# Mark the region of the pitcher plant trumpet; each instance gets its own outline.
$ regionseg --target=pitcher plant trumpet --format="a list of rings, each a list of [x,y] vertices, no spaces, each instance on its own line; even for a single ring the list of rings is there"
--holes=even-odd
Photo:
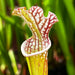
[[[55,22],[58,22],[58,20],[55,14],[51,12],[48,13],[48,17],[44,17],[43,13],[43,9],[37,6],[33,6],[28,10],[26,10],[26,7],[22,7],[15,9],[14,10],[12,13],[14,15],[22,17],[25,21],[31,30],[32,32],[32,36],[28,39],[23,42],[21,46],[21,50],[22,54],[26,57],[29,69],[30,75],[48,75],[48,59],[47,61],[48,50],[51,46],[51,42],[48,36],[49,32],[50,29]]]

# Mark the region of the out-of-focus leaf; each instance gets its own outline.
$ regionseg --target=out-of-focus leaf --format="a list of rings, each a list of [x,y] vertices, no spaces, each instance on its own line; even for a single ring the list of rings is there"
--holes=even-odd
[[[73,6],[72,0],[63,0],[66,7],[69,15],[71,19],[72,23],[74,26],[75,28],[75,11],[73,10],[75,10]]]
[[[0,75],[4,75],[1,71],[0,69]]]
[[[55,8],[55,5],[56,1],[52,0],[45,0],[42,2],[42,6],[44,10],[45,14],[46,17],[48,15],[48,11],[54,12]]]
[[[46,17],[48,14],[49,9],[50,11],[50,5],[51,1],[49,0],[44,0],[42,3],[42,7],[43,7],[45,13],[44,13]]]
[[[5,15],[6,13],[5,2],[5,0],[0,0],[0,6],[2,7],[0,7],[3,14]]]
[[[25,6],[25,0],[18,0],[19,7],[20,6],[22,7]]]
[[[18,30],[20,29],[16,27],[15,29],[16,35],[17,40],[16,38],[17,43],[18,55],[20,63],[22,64],[24,61],[21,61],[25,59],[22,58],[22,54],[20,48],[23,41],[24,39],[25,41],[24,37],[25,31],[24,33],[20,30]]]
[[[9,69],[11,75],[15,75],[13,70],[9,56],[7,50],[5,50],[5,47],[4,49],[2,42],[1,44],[1,39],[0,42],[0,49],[3,57]]]
[[[25,0],[26,4],[26,7],[29,9],[31,6],[30,0]]]
[[[14,0],[9,0],[10,5],[11,9],[11,12],[14,8]]]
[[[9,49],[11,45],[12,35],[11,25],[10,24],[6,24],[5,29],[6,27],[6,39],[7,45],[7,49]]]
[[[38,0],[30,0],[31,6],[38,6],[42,7],[42,2],[44,1]]]
[[[10,17],[5,15],[3,13],[2,14],[0,10],[0,17],[7,22],[11,24],[15,24],[15,23],[14,19]]]
[[[8,55],[9,53],[10,61],[11,59],[13,69],[15,74],[19,74],[17,67],[17,66],[15,58],[13,51],[14,50],[9,50]]]
[[[8,16],[4,15],[0,12],[0,15],[2,19],[6,22],[11,24],[12,25],[13,25],[20,29],[20,31],[26,32],[25,31],[16,21],[15,23],[15,19]],[[17,25],[15,25],[15,24],[16,24]]]
[[[59,42],[63,52],[66,59],[66,61],[67,71],[69,75],[74,75],[74,66],[72,57],[68,46],[68,43],[65,30],[63,20],[62,22],[62,18],[59,8],[59,0],[58,1],[56,5],[56,13],[58,17],[59,21],[59,22],[56,27],[56,31],[58,38]],[[71,64],[71,65],[70,66],[70,64]]]
[[[0,39],[4,45],[5,48],[5,40],[4,33],[3,29],[2,18],[0,18]]]
[[[3,28],[2,24],[2,20],[0,16],[0,32],[1,32]]]

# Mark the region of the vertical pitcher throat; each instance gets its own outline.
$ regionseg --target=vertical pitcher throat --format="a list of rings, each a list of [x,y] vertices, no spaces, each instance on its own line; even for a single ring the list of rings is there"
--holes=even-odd
[[[44,52],[44,53],[33,56],[29,57],[26,57],[28,65],[28,67],[30,68],[29,72],[30,70],[31,75],[48,75],[48,66],[47,53],[49,52]]]

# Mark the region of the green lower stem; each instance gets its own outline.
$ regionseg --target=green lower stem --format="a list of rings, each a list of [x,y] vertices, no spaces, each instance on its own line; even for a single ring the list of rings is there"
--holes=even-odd
[[[47,54],[49,52],[45,52],[47,53],[44,53],[32,56],[28,57],[26,57],[27,62],[30,74],[31,75],[48,75],[48,67]]]
[[[68,74],[69,75],[75,75],[75,69],[74,65],[73,60],[70,54],[69,55],[66,59],[66,66]]]

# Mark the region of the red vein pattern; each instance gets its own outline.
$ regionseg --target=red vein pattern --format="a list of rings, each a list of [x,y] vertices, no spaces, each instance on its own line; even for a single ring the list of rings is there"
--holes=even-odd
[[[30,28],[33,34],[34,35],[25,41],[23,43],[21,47],[22,54],[25,56],[31,56],[39,54],[45,52],[50,48],[51,44],[50,40],[48,36],[49,31],[52,26],[55,22],[58,22],[58,20],[55,14],[51,12],[48,13],[48,17],[44,17],[43,12],[43,11],[40,7],[36,6],[32,6],[29,10],[25,10],[27,9],[24,7],[16,9],[14,9],[13,14],[21,17],[25,19],[26,22]]]

